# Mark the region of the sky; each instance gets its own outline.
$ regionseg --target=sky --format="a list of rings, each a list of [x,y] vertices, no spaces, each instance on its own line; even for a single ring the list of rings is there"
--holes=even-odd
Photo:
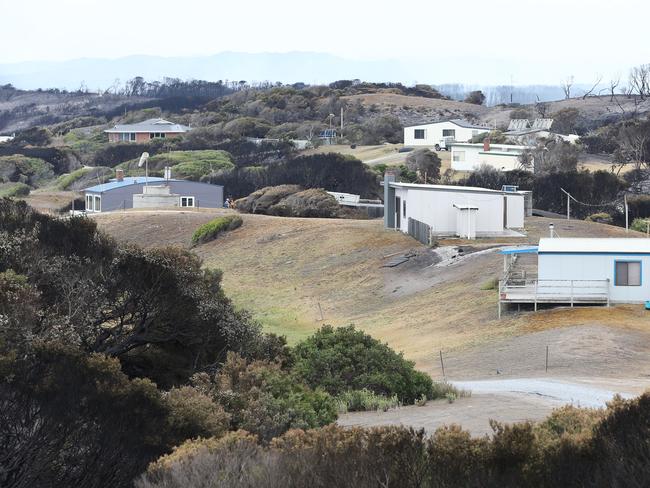
[[[600,74],[606,79],[621,74],[626,76],[630,66],[650,62],[650,34],[647,29],[647,20],[650,16],[650,2],[643,0],[469,0],[454,2],[434,0],[384,1],[328,0],[324,2],[306,2],[302,0],[248,0],[244,1],[172,0],[141,1],[135,0],[20,0],[0,0],[0,63],[63,60],[79,58],[115,58],[139,54],[170,56],[210,55],[225,51],[262,52],[312,51],[360,60],[395,59],[428,69],[435,65],[440,79],[428,82],[448,82],[450,61],[461,59],[465,62],[490,60],[493,79],[503,79],[502,84],[539,83],[554,83],[573,74],[578,82],[588,83]],[[466,83],[480,82],[480,72],[475,79],[457,80]]]

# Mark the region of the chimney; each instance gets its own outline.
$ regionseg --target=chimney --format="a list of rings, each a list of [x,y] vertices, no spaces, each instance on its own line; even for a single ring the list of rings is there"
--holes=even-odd
[[[489,152],[490,150],[490,141],[489,137],[484,138],[483,147],[484,152]]]
[[[554,225],[555,224],[551,223],[549,225],[549,230],[550,238],[554,238]]]
[[[116,169],[116,179],[118,182],[122,182],[124,179],[124,170],[122,169]]]

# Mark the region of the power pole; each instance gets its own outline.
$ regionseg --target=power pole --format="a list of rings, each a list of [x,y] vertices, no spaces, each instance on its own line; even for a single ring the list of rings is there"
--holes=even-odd
[[[627,199],[627,194],[624,194],[625,217],[625,223],[626,233],[630,232],[629,231],[629,215]]]
[[[571,196],[567,191],[562,188],[561,187],[561,191],[565,193],[567,196],[567,220],[570,220],[570,201],[572,197]]]
[[[341,133],[340,137],[343,138],[344,119],[344,110],[342,106],[341,109],[341,114],[340,119]]]

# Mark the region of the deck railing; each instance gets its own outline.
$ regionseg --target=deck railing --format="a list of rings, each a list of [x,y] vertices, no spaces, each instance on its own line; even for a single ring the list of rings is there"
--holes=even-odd
[[[538,303],[569,303],[572,307],[576,303],[606,303],[608,307],[610,303],[609,290],[609,279],[601,280],[544,280],[520,278],[510,275],[508,281],[499,281],[499,317],[501,313],[501,303],[533,303],[536,312]]]

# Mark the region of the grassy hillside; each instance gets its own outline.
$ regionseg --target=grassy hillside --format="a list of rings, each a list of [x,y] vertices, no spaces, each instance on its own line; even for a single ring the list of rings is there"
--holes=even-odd
[[[250,310],[267,330],[287,335],[291,343],[303,338],[323,323],[337,325],[354,324],[402,351],[419,366],[438,374],[438,350],[462,350],[500,337],[580,323],[643,328],[646,320],[641,307],[602,309],[585,308],[516,316],[497,321],[496,291],[484,288],[486,283],[499,276],[502,266],[502,257],[494,252],[470,255],[461,262],[447,266],[430,266],[436,261],[433,253],[409,237],[399,233],[384,231],[380,221],[362,221],[286,218],[243,214],[244,225],[215,242],[195,248],[207,267],[223,269],[224,287],[238,306]],[[189,246],[192,233],[202,224],[229,211],[211,212],[157,213],[129,213],[117,216],[103,215],[97,217],[98,224],[116,237],[149,246],[174,244]],[[591,236],[624,235],[624,229],[580,221],[572,221],[565,224],[556,222],[556,231],[563,236]],[[547,233],[548,219],[534,218],[528,221],[529,238],[509,240],[501,243],[534,242]],[[468,251],[496,245],[496,241],[468,241],[441,241],[441,246],[452,245],[468,246]],[[417,254],[410,261],[395,268],[381,267],[390,257],[408,252]]]

